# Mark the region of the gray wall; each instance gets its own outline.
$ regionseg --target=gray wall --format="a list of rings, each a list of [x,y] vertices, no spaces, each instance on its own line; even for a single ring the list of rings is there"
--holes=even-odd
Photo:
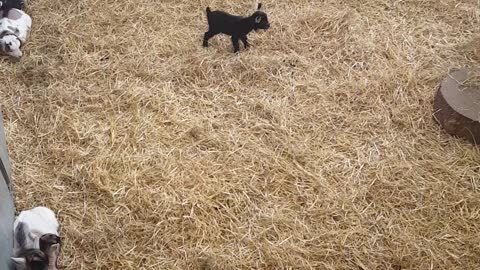
[[[10,270],[10,257],[13,244],[13,230],[14,212],[14,208],[10,186],[12,185],[7,180],[11,178],[11,171],[10,166],[3,123],[3,116],[0,112],[0,158],[2,162],[0,165],[0,169],[6,169],[4,170],[0,170],[0,270]],[[7,173],[7,177],[4,177],[3,173]]]

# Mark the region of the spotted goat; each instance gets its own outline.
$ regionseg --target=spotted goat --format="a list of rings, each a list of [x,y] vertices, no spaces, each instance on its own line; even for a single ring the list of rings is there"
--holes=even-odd
[[[9,9],[7,16],[0,19],[0,54],[6,55],[10,57],[14,60],[20,60],[23,55],[21,48],[26,41],[30,32],[32,21],[31,17],[23,11],[19,9]]]

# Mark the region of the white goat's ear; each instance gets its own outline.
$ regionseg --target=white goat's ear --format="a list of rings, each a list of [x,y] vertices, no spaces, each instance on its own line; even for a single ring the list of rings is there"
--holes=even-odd
[[[262,18],[260,17],[262,16],[258,16],[255,18],[255,21],[256,23],[260,23]]]
[[[257,10],[260,10],[262,6],[262,3],[258,3]]]
[[[40,231],[33,229],[29,232],[29,237],[31,240],[35,240],[40,238],[43,235]]]
[[[11,259],[14,265],[15,265],[15,269],[18,270],[25,270],[26,268],[26,259],[24,258],[19,258],[11,257]]]

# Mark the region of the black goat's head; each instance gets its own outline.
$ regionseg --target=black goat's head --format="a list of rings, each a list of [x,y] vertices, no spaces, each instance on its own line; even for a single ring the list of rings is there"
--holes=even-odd
[[[262,3],[259,3],[255,12],[251,17],[253,18],[255,23],[254,26],[254,30],[263,29],[265,30],[269,28],[270,26],[267,15],[265,12],[261,11]]]
[[[39,241],[40,249],[43,252],[48,256],[50,263],[51,268],[48,269],[58,269],[58,267],[57,263],[60,251],[61,239],[58,235],[54,234],[45,234],[40,237]]]
[[[29,249],[22,253],[19,257],[13,258],[12,259],[17,270],[48,270],[49,260],[47,255],[43,252],[37,249]]]
[[[46,253],[47,253],[47,251],[50,247],[52,245],[61,243],[61,240],[59,236],[55,234],[45,234],[40,237],[39,242],[40,250]]]

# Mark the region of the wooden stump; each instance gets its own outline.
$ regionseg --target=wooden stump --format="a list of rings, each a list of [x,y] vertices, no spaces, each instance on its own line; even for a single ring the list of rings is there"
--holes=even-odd
[[[472,77],[474,73],[478,74],[480,70],[470,70],[462,69],[450,73],[443,81],[434,99],[434,111],[433,118],[444,128],[446,132],[454,136],[463,138],[476,145],[480,145],[480,85],[470,85],[468,86],[464,83]]]

